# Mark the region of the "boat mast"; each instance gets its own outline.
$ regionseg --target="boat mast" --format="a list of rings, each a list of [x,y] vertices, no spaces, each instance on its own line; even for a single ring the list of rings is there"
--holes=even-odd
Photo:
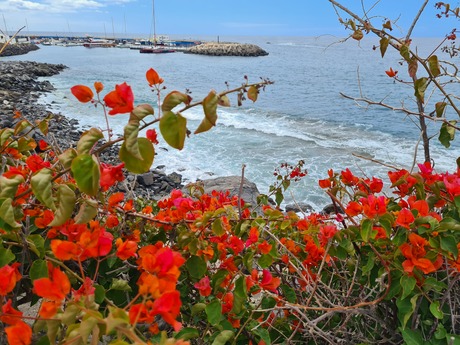
[[[155,10],[155,4],[154,0],[152,0],[152,7],[153,23],[154,39],[154,46],[156,46],[156,27]]]

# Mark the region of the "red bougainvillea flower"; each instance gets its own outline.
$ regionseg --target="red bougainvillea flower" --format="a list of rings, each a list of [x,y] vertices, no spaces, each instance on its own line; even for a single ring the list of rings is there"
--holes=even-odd
[[[222,313],[224,314],[228,313],[232,310],[234,301],[234,296],[232,292],[229,292],[225,294],[222,299]]]
[[[48,143],[42,139],[41,139],[38,144],[40,150],[42,151],[46,151],[49,147]]]
[[[274,278],[268,270],[264,269],[262,275],[262,279],[259,285],[262,289],[273,292],[277,292],[276,291],[281,282],[280,278]]]
[[[60,301],[64,300],[66,296],[70,291],[71,286],[68,278],[66,274],[59,269],[58,267],[54,267],[51,263],[48,263],[48,277],[34,280],[33,284],[34,288],[34,293],[41,297],[45,298],[51,301]]]
[[[389,69],[390,70],[385,71],[385,72],[390,78],[394,78],[397,75],[398,71],[393,70],[391,66]]]
[[[126,113],[130,113],[134,108],[134,95],[130,86],[126,83],[120,84],[115,86],[115,90],[109,93],[104,97],[104,101],[107,106],[112,109],[109,111],[109,115],[112,115]]]
[[[100,170],[101,173],[100,178],[100,185],[103,191],[106,191],[118,181],[119,182],[124,181],[124,176],[122,170],[124,166],[124,162],[119,164],[120,165],[114,166],[104,163],[100,163]]]
[[[103,91],[104,86],[103,85],[101,82],[95,82],[94,85],[95,89],[98,94]]]
[[[146,132],[146,138],[154,144],[156,145],[160,143],[158,141],[157,138],[157,133],[155,129],[148,129]]]
[[[47,209],[43,211],[43,212],[39,217],[35,218],[34,222],[37,227],[41,229],[43,229],[47,227],[49,223],[51,223],[54,218],[54,214],[51,210]]]
[[[359,178],[353,175],[353,173],[347,168],[346,170],[341,172],[341,179],[344,184],[352,186],[356,185],[359,181]]]
[[[15,309],[12,305],[12,300],[10,299],[2,306],[0,320],[2,323],[12,325],[17,323],[20,322],[23,314],[21,311]]]
[[[195,288],[199,290],[200,295],[205,297],[210,295],[211,293],[211,291],[210,280],[208,276],[204,276],[200,281],[195,284],[194,285]]]
[[[450,195],[454,198],[459,195],[460,195],[460,178],[458,174],[452,174],[446,173],[444,176],[443,181],[447,191]]]
[[[363,211],[366,216],[370,218],[374,218],[376,215],[381,216],[386,213],[386,200],[385,196],[381,196],[377,197],[371,194],[366,198],[361,198],[360,200],[363,207]]]
[[[32,172],[35,172],[40,170],[43,168],[47,168],[51,167],[51,166],[50,162],[45,161],[39,156],[35,154],[30,156],[26,159],[26,163],[29,168]]]
[[[267,254],[271,251],[272,247],[272,245],[270,244],[265,240],[257,246],[258,250],[262,253],[260,254]]]
[[[9,345],[27,345],[31,344],[32,340],[32,330],[30,326],[24,322],[21,321],[13,325],[5,328],[5,332],[7,336],[7,340]]]
[[[411,211],[405,208],[400,211],[399,210],[398,216],[396,220],[396,224],[401,226],[407,229],[410,229],[410,225],[414,222],[415,218]]]
[[[162,84],[164,81],[153,68],[150,68],[146,73],[146,78],[150,86]]]
[[[180,312],[180,308],[182,304],[180,297],[180,293],[177,291],[173,291],[164,294],[159,298],[155,300],[153,304],[152,311],[154,315],[160,315],[163,319],[166,322],[172,326],[176,332],[180,330],[182,326],[182,324],[176,320]]]
[[[19,263],[15,263],[12,265],[6,265],[0,268],[0,296],[4,296],[13,290],[16,284],[22,277],[18,269]]]
[[[334,225],[322,225],[320,228],[319,234],[318,235],[318,239],[320,243],[320,245],[324,247],[328,242],[331,238],[333,238],[337,231],[338,231],[336,226]]]
[[[76,85],[71,88],[72,93],[80,102],[85,103],[90,102],[93,98],[94,95],[92,90],[88,87],[84,85]]]

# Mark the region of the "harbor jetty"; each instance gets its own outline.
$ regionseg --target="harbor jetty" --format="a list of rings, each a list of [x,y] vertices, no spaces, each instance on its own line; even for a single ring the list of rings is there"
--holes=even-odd
[[[21,43],[19,44],[9,44],[3,51],[0,55],[1,56],[8,56],[21,55],[26,54],[31,51],[38,50],[39,48],[37,45],[29,43]],[[3,46],[4,45],[0,43],[0,51],[2,50]]]
[[[232,43],[228,42],[223,43],[217,42],[208,42],[203,44],[192,47],[183,52],[185,53],[206,55],[217,56],[249,56],[253,57],[264,56],[268,55],[268,53],[257,45],[253,44]]]

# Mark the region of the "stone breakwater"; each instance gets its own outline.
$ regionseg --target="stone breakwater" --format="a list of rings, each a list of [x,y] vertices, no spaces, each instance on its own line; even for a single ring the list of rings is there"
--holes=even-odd
[[[11,44],[6,47],[0,55],[1,56],[10,56],[27,54],[28,52],[38,50],[39,48],[37,45],[33,44],[26,43],[22,43],[20,44]],[[2,50],[4,44],[0,44],[0,50]]]
[[[265,56],[269,53],[258,46],[253,44],[227,43],[223,43],[209,42],[190,48],[185,51],[186,53],[216,56],[245,56],[250,57]]]

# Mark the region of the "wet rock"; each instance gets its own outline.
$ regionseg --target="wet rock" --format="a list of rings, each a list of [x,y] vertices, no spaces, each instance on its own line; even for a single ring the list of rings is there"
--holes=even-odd
[[[8,56],[21,55],[26,54],[31,51],[38,50],[39,48],[37,45],[33,44],[26,43],[23,43],[19,44],[9,44],[3,51],[0,55],[1,56]],[[0,50],[2,50],[4,44],[0,44]]]
[[[211,194],[213,190],[218,191],[229,191],[231,196],[238,196],[240,191],[241,181],[241,176],[227,176],[225,177],[220,177],[212,179],[207,179],[202,181],[204,190],[206,194]],[[257,197],[260,193],[255,183],[252,182],[245,178],[243,184],[241,198],[247,203],[249,203],[254,206],[257,205]]]
[[[302,202],[298,202],[300,203],[295,203],[286,205],[285,210],[287,212],[293,211],[294,212],[308,212],[306,213],[312,212],[314,211],[313,207],[310,204]]]
[[[336,206],[333,204],[329,204],[325,206],[321,212],[323,214],[329,215],[332,214],[336,214],[341,213],[339,214],[344,214],[344,212],[341,207],[337,206]]]

